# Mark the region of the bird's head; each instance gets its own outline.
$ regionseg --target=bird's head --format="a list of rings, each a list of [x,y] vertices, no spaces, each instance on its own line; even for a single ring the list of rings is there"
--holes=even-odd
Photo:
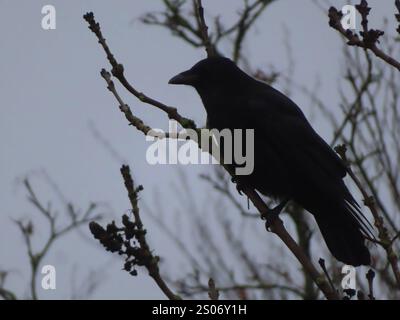
[[[200,61],[188,70],[178,74],[169,80],[169,84],[175,84],[188,85],[196,88],[199,93],[205,90],[209,92],[216,90],[225,88],[234,89],[236,85],[238,85],[244,77],[248,77],[244,72],[240,70],[232,60],[224,57],[211,57]]]

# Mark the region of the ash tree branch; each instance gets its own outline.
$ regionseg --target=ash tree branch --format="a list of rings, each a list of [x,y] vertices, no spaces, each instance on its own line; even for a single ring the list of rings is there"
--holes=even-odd
[[[130,125],[134,126],[138,131],[140,131],[145,135],[150,135],[154,130],[143,122],[142,120],[134,115],[128,105],[124,103],[117,91],[114,83],[111,79],[111,74],[103,68],[101,71],[101,75],[107,84],[107,88],[115,97],[119,104],[120,111],[124,114]]]
[[[379,39],[384,33],[383,31],[376,29],[369,29],[368,24],[368,16],[371,9],[366,0],[361,0],[360,4],[355,6],[363,21],[361,22],[363,30],[358,34],[348,29],[344,29],[341,22],[343,15],[339,10],[334,7],[330,7],[328,15],[329,17],[329,25],[340,33],[348,40],[347,44],[351,46],[357,46],[371,51],[379,58],[383,60],[400,71],[400,62],[382,51],[377,45],[379,43]],[[397,0],[396,5],[399,10],[400,7],[399,0]],[[400,23],[400,12],[396,17]],[[396,31],[400,31],[400,27]]]
[[[159,269],[159,257],[154,255],[146,239],[146,231],[140,216],[138,202],[138,193],[143,190],[142,186],[135,187],[135,185],[131,175],[129,166],[125,165],[121,167],[121,172],[131,205],[131,211],[133,215],[133,221],[125,214],[122,218],[123,227],[117,227],[114,221],[108,224],[106,230],[95,221],[90,222],[89,227],[92,234],[105,247],[107,251],[115,252],[122,256],[125,256],[124,270],[128,272],[133,276],[137,276],[137,271],[134,267],[141,266],[146,268],[150,276],[169,300],[181,300],[181,297],[175,294],[169,287],[160,274]]]
[[[107,89],[111,92],[118,102],[120,111],[124,114],[130,125],[134,127],[145,135],[160,139],[167,138],[173,138],[177,139],[186,140],[188,136],[184,133],[173,134],[171,135],[168,133],[159,133],[153,128],[145,124],[142,119],[134,115],[131,109],[128,104],[124,103],[124,102],[117,91],[114,83],[111,79],[111,74],[103,68],[100,73],[103,78],[107,84]]]
[[[115,76],[126,89],[137,98],[144,103],[149,104],[153,106],[166,113],[170,119],[176,120],[179,123],[185,128],[197,129],[195,124],[193,120],[182,117],[178,112],[176,108],[166,105],[154,99],[135,89],[128,81],[125,77],[124,72],[124,68],[122,64],[118,63],[114,56],[111,52],[106,42],[106,39],[103,37],[99,23],[95,21],[93,13],[89,12],[83,16],[89,25],[89,29],[95,34],[99,42],[103,48],[110,63],[112,67],[111,75]]]

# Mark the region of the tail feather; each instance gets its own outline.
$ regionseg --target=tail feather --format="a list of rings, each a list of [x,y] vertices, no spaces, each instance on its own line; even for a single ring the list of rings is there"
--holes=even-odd
[[[347,194],[345,202],[346,211],[350,213],[352,217],[353,217],[357,220],[360,229],[363,234],[375,240],[375,236],[372,231],[373,227],[366,217],[363,214],[360,209],[360,206],[350,193],[347,190]]]
[[[314,214],[317,223],[320,229],[322,235],[329,249],[334,257],[343,263],[355,266],[370,264],[370,254],[368,249],[365,245],[365,240],[364,233],[370,230],[360,222],[359,216],[355,217],[353,210],[355,210],[347,205],[340,210],[324,209],[324,214]]]

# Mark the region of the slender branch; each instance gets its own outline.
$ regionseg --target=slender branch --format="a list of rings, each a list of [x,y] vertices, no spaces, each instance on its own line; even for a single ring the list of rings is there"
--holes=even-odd
[[[340,156],[346,165],[348,173],[357,186],[364,198],[364,204],[368,207],[374,218],[374,224],[378,230],[380,242],[379,242],[386,252],[387,257],[392,269],[398,287],[400,290],[400,270],[398,264],[398,256],[394,251],[392,246],[393,242],[385,225],[383,218],[379,213],[377,209],[376,203],[373,197],[368,194],[361,182],[355,174],[352,169],[349,161],[346,154],[347,149],[345,145],[340,145],[336,147],[335,146],[335,150]]]
[[[138,193],[143,190],[142,186],[135,187],[133,179],[132,179],[129,166],[125,165],[121,167],[121,172],[131,205],[133,217],[133,223],[127,215],[123,215],[122,220],[123,227],[117,227],[114,221],[106,226],[108,227],[105,229],[93,221],[89,225],[90,230],[94,237],[99,240],[101,244],[105,247],[107,251],[116,252],[122,255],[126,255],[124,269],[129,272],[132,276],[136,276],[137,272],[134,266],[144,266],[148,271],[150,276],[165,295],[171,300],[180,300],[181,298],[172,291],[161,276],[159,270],[159,257],[153,255],[152,251],[146,240],[146,231],[140,216],[138,202]]]
[[[332,277],[330,277],[325,264],[325,260],[321,258],[320,258],[318,262],[322,269],[326,277],[327,278],[332,290],[335,291],[337,291],[335,287],[331,278]]]
[[[211,57],[216,56],[216,52],[214,47],[211,42],[208,33],[208,27],[205,21],[204,14],[204,9],[202,5],[202,1],[200,0],[196,0],[196,5],[197,13],[199,28],[201,32],[203,44],[206,50],[208,58],[209,57]]]
[[[361,0],[360,4],[356,6],[357,9],[362,17],[362,21],[363,31],[360,32],[361,38],[355,33],[349,29],[345,30],[342,25],[341,22],[343,15],[341,12],[334,7],[330,7],[329,12],[329,24],[332,28],[336,30],[341,34],[348,40],[347,44],[351,46],[357,46],[366,49],[370,50],[379,58],[385,61],[400,71],[400,62],[395,59],[384,52],[378,48],[377,43],[379,43],[379,38],[384,34],[383,31],[372,29],[368,29],[368,22],[367,17],[371,8],[369,8],[366,0]]]
[[[122,166],[121,171],[126,189],[132,206],[132,210],[137,230],[141,231],[143,232],[138,232],[136,238],[140,244],[140,248],[144,251],[142,255],[148,256],[147,262],[145,265],[149,272],[149,274],[164,293],[170,300],[178,300],[181,298],[175,294],[174,294],[162,278],[159,272],[158,262],[158,258],[154,257],[146,240],[145,233],[143,228],[143,224],[140,217],[138,203],[138,191],[142,189],[141,187],[135,188],[133,180],[131,176],[129,166]]]
[[[177,139],[186,140],[188,136],[184,133],[179,133],[173,134],[161,132],[158,132],[153,128],[145,124],[143,120],[134,115],[129,105],[125,104],[124,102],[118,93],[115,87],[114,83],[111,79],[111,74],[103,68],[100,73],[105,80],[107,84],[107,88],[115,97],[119,104],[120,111],[124,114],[130,125],[131,125],[144,134],[144,135],[153,137],[158,139],[169,138],[173,138]]]
[[[114,56],[111,52],[101,32],[100,25],[95,21],[94,16],[92,12],[83,15],[84,19],[88,22],[89,28],[97,37],[99,42],[104,50],[109,61],[112,67],[112,73],[121,83],[127,90],[137,98],[144,103],[149,104],[159,109],[167,114],[170,119],[174,119],[179,123],[185,128],[197,129],[195,124],[194,124],[193,120],[182,117],[178,112],[176,108],[168,106],[156,100],[149,97],[143,93],[135,89],[127,80],[124,75],[124,69],[123,65],[118,63]]]
[[[32,245],[32,237],[34,233],[34,227],[32,223],[23,224],[23,222],[19,220],[15,221],[23,236],[29,259],[31,272],[30,281],[30,290],[32,299],[37,301],[38,297],[36,286],[36,281],[39,268],[42,260],[46,256],[54,242],[60,238],[60,237],[83,224],[88,223],[92,218],[100,219],[101,215],[91,215],[97,206],[94,203],[90,205],[83,216],[78,218],[78,214],[77,213],[71,204],[67,204],[67,210],[69,213],[72,221],[64,227],[58,230],[56,227],[56,215],[51,211],[50,204],[47,209],[38,198],[27,178],[24,181],[24,185],[28,192],[28,199],[34,206],[45,218],[49,226],[49,235],[42,249],[35,251]]]
[[[130,125],[134,126],[137,130],[143,132],[144,135],[150,135],[153,131],[153,129],[147,125],[139,118],[134,115],[128,105],[124,103],[122,99],[116,90],[114,83],[111,79],[111,74],[104,69],[101,70],[101,75],[105,80],[107,84],[107,87],[109,90],[114,96],[118,102],[119,104],[120,111],[123,112]]]

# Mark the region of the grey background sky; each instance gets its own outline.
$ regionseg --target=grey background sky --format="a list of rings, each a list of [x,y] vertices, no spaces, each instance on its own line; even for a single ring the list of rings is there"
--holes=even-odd
[[[178,72],[186,69],[205,55],[202,49],[195,50],[170,35],[166,30],[143,25],[137,20],[143,13],[162,9],[161,0],[97,1],[42,1],[0,0],[1,57],[0,64],[0,269],[11,271],[7,285],[20,295],[27,295],[28,264],[22,239],[12,219],[38,217],[26,200],[26,193],[19,180],[28,175],[38,195],[44,202],[53,201],[53,207],[62,208],[62,202],[45,182],[43,170],[58,184],[67,200],[84,209],[90,201],[108,202],[110,216],[119,217],[129,206],[119,172],[120,163],[94,137],[90,128],[92,123],[131,166],[137,181],[145,186],[144,201],[152,205],[155,188],[161,192],[166,216],[179,205],[179,196],[170,185],[176,180],[178,166],[149,166],[145,159],[146,143],[143,136],[128,126],[99,74],[100,68],[109,66],[93,34],[88,29],[81,16],[88,11],[93,11],[117,59],[124,64],[127,76],[137,88],[169,104],[178,106],[183,113],[202,125],[205,121],[205,115],[198,97],[190,88],[167,86],[168,79]],[[336,32],[328,27],[326,15],[310,0],[280,0],[268,7],[247,39],[245,53],[254,66],[258,66],[267,71],[272,68],[284,74],[288,72],[288,61],[284,43],[288,33],[296,65],[294,81],[312,88],[318,76],[321,81],[319,93],[333,108],[337,108],[337,92],[343,41]],[[81,232],[68,235],[55,246],[44,262],[57,266],[57,290],[45,292],[39,288],[39,296],[43,298],[70,298],[91,270],[101,269],[101,285],[93,297],[98,298],[164,298],[143,270],[136,279],[121,271],[121,263],[116,257],[104,252],[87,234],[87,227],[83,227]],[[135,112],[153,126],[167,128],[168,123],[162,114],[138,102],[124,92],[123,97]],[[219,13],[224,21],[231,22],[241,1],[203,0],[207,15]],[[198,174],[210,169],[203,166],[179,167],[188,176],[199,203],[203,203],[211,192],[209,187],[197,178]],[[143,217],[149,231],[149,240],[157,252],[174,254],[170,244],[150,219],[146,218],[144,210]],[[369,1],[373,9],[371,24],[377,27],[383,25],[382,17],[393,13],[391,0]],[[57,29],[48,31],[41,29],[41,7],[47,4],[53,4],[57,11]],[[310,117],[308,99],[295,90],[292,97]],[[311,121],[324,138],[329,139],[331,134],[317,118]],[[185,267],[185,261],[165,263],[166,271]],[[44,239],[47,229],[38,228],[38,245]],[[339,6],[353,1],[334,1]],[[39,225],[44,221],[34,218]]]

